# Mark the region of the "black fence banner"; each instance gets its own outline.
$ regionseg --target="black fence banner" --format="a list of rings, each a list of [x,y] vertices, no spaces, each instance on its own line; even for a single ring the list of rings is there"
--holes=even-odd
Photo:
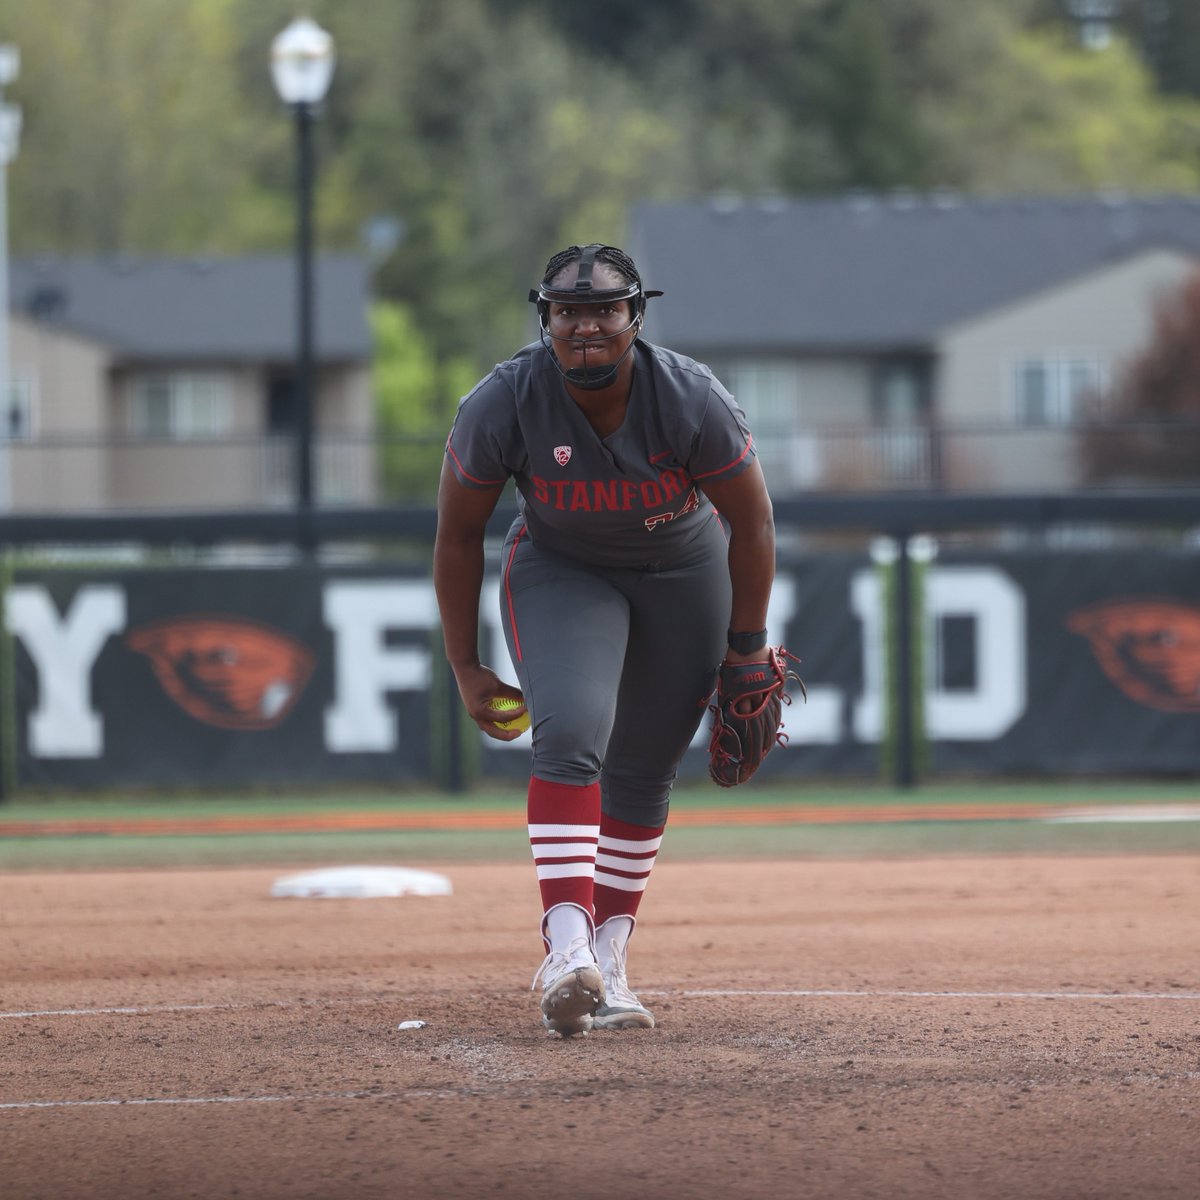
[[[9,694],[0,697],[14,760],[5,770],[16,787],[51,790],[133,786],[180,788],[279,786],[353,782],[405,785],[444,781],[452,725],[433,586],[425,570],[325,568],[314,565],[273,568],[18,569],[4,592]],[[928,740],[920,759],[931,774],[1173,774],[1200,770],[1200,554],[1147,548],[1117,551],[943,551],[920,568],[918,728]],[[784,709],[788,747],[768,756],[759,776],[765,780],[881,777],[889,731],[888,568],[862,553],[823,552],[780,562],[768,620],[771,639],[798,655],[809,696]],[[464,716],[459,725],[470,778],[522,781],[529,776],[530,736],[504,744],[483,737]],[[482,601],[481,653],[503,678],[516,682],[500,630],[498,587],[492,579]],[[680,769],[684,781],[705,776],[708,721],[704,721]]]
[[[1087,553],[1043,551],[945,559],[931,575],[930,592],[949,585],[954,596],[971,589],[961,582],[972,574],[1005,582],[975,609],[975,623],[964,622],[953,601],[941,603],[931,633],[938,695],[952,698],[958,691],[980,693],[980,676],[990,672],[1000,681],[990,694],[997,718],[987,736],[965,736],[930,716],[935,771],[1151,775],[1191,773],[1200,768],[1200,553],[1144,549]]]
[[[431,585],[424,574],[407,577],[393,573],[344,576],[314,568],[142,570],[125,572],[18,571],[6,594],[6,624],[15,658],[17,786],[76,788],[119,785],[191,786],[301,784],[325,780],[424,781],[432,777],[430,696],[436,616]]]

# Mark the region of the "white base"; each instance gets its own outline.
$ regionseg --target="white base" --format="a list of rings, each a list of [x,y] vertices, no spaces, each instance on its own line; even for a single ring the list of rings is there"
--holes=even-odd
[[[273,897],[298,898],[388,898],[408,895],[427,896],[453,894],[449,878],[432,872],[399,867],[348,866],[322,869],[278,879],[270,890]]]

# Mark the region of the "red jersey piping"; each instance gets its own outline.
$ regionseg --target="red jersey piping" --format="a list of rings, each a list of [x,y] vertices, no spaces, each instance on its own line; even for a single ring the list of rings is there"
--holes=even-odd
[[[741,454],[736,458],[723,466],[712,471],[692,476],[694,480],[705,478],[720,474],[741,463],[749,453],[753,445],[753,437],[747,439],[747,443]]]
[[[505,479],[495,480],[488,480],[478,479],[466,471],[458,457],[455,453],[449,441],[446,442],[446,452],[449,454],[461,475],[468,480],[474,483],[487,486],[494,486],[505,483]]]
[[[522,653],[510,582],[510,575],[516,552],[520,542],[527,532],[527,526],[523,525],[515,535],[504,573],[504,581],[505,601],[508,611],[517,661],[524,661]]]

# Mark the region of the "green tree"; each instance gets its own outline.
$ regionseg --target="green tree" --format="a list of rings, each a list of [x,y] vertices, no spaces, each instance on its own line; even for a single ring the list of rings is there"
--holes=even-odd
[[[679,194],[684,155],[673,115],[623,69],[565,45],[555,27],[530,12],[515,12],[504,21],[482,0],[451,0],[406,27],[412,45],[402,50],[388,43],[400,30],[380,24],[369,39],[359,34],[350,52],[354,64],[349,84],[361,128],[344,148],[371,210],[396,212],[407,222],[408,238],[376,276],[382,294],[409,306],[431,341],[437,358],[473,357],[482,369],[533,335],[532,312],[525,297],[548,255],[566,241],[597,238],[619,241],[624,237],[626,211],[632,199]],[[412,63],[408,80],[397,82],[396,55]]]
[[[1115,0],[1106,22],[1111,30],[1118,32],[1139,51],[1152,70],[1159,86],[1165,93],[1190,95],[1200,98],[1200,7],[1192,0]],[[1066,30],[1073,36],[1077,36],[1083,22],[1095,15],[1088,0],[1040,0],[1037,11],[1038,19],[1047,26]]]
[[[899,66],[895,37],[883,8],[870,0],[831,3],[817,36],[817,51],[809,68],[811,82],[801,95],[838,154],[841,183],[874,190],[921,185],[925,177],[923,141]],[[803,185],[803,175],[796,181]]]
[[[370,313],[375,346],[373,386],[377,409],[381,468],[385,495],[390,499],[429,500],[435,495],[444,444],[458,401],[476,381],[475,363],[458,358],[439,363],[429,338],[422,334],[409,308],[393,303],[376,303]]]
[[[24,126],[20,153],[11,171],[12,243],[16,251],[115,252],[155,250],[188,253],[237,248],[239,241],[230,220],[247,206],[269,202],[247,190],[243,164],[257,153],[264,135],[243,113],[231,71],[235,35],[224,0],[60,0],[52,6],[9,2],[0,13],[5,38],[20,48],[23,68],[11,95],[23,106]]]
[[[935,151],[936,175],[947,183],[967,190],[1056,193],[1119,189],[1141,192],[1193,190],[1200,181],[1200,105],[1185,99],[1164,99],[1156,94],[1150,73],[1127,44],[1117,39],[1104,51],[1083,50],[1056,32],[1022,32],[1001,42],[1003,57],[961,79],[962,91],[949,102],[931,97],[921,103],[921,122]]]
[[[1127,37],[1140,47],[1150,64],[1161,87],[1168,93],[1186,94],[1200,99],[1200,7],[1192,0],[1126,0],[1120,15],[1120,24]]]

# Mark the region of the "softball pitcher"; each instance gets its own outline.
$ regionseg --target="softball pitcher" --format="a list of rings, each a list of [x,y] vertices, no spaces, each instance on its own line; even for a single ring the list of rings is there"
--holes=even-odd
[[[743,413],[708,367],[641,339],[648,293],[631,258],[614,246],[571,246],[553,257],[529,299],[538,306],[540,338],[491,371],[462,401],[448,439],[439,493],[434,575],[447,655],[468,713],[488,736],[511,741],[526,711],[533,727],[528,827],[544,913],[541,930],[546,956],[533,982],[541,985],[543,1024],[564,1037],[593,1029],[653,1028],[654,1017],[627,984],[626,950],[662,839],[677,767],[699,724],[721,667],[767,661],[766,611],[776,562],[772,508]],[[507,534],[500,563],[502,620],[520,689],[505,683],[479,659],[478,623],[485,527],[509,477],[519,492],[519,513]],[[518,703],[501,715],[491,704],[497,697]]]

